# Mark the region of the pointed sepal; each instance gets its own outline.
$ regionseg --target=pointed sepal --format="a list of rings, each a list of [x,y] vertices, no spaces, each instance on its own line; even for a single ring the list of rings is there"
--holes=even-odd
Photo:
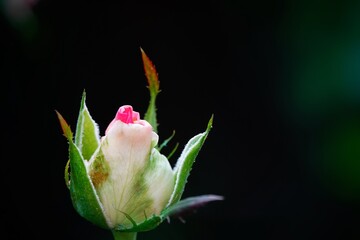
[[[123,232],[142,232],[151,230],[155,228],[160,224],[166,219],[170,217],[174,217],[180,218],[187,214],[195,211],[199,208],[211,202],[216,201],[224,200],[223,196],[210,194],[204,195],[194,197],[190,197],[180,201],[173,205],[163,210],[159,216],[154,215],[142,222],[143,223],[137,224],[127,213],[126,216],[133,225],[132,227],[126,227],[122,225],[117,226],[112,230]]]
[[[138,224],[133,220],[129,220],[133,223],[133,226],[131,227],[126,227],[122,225],[119,225],[114,228],[114,230],[124,232],[142,232],[151,230],[157,227],[164,219],[160,216],[159,216],[154,215],[149,218],[148,218],[144,221]],[[129,216],[127,216],[127,218],[132,218]]]
[[[161,145],[158,147],[158,151],[161,152],[162,148],[167,146],[167,145],[172,138],[174,137],[175,133],[175,131],[173,131],[172,135],[163,141]],[[180,143],[176,143],[175,147],[172,150],[167,156],[167,159],[170,159],[177,149],[179,144]]]
[[[82,155],[85,160],[89,160],[99,145],[100,139],[98,126],[92,118],[89,112],[85,102],[86,98],[86,94],[84,90],[83,94],[80,107],[78,119],[76,128],[75,139],[75,144],[79,149]]]
[[[107,229],[109,228],[105,218],[103,212],[99,199],[97,195],[94,187],[88,175],[84,160],[80,151],[73,141],[70,141],[69,144],[70,166],[70,191],[72,202],[74,207],[81,216],[98,226]]]
[[[68,139],[69,147],[69,159],[66,165],[65,170],[65,179],[67,187],[69,188],[72,201],[74,207],[81,216],[93,223],[103,228],[108,229],[108,225],[105,218],[98,198],[92,183],[87,173],[87,171],[83,157],[79,149],[74,142],[72,132],[70,127],[60,113],[56,111],[64,136]]]
[[[194,162],[208,135],[212,127],[213,117],[212,115],[208,123],[206,131],[195,136],[189,140],[176,163],[174,170],[175,176],[175,187],[168,203],[167,207],[171,206],[176,203],[180,200],[184,190],[186,183]]]
[[[57,115],[63,134],[69,141],[72,140],[73,136],[73,134],[70,127],[67,123],[66,121],[58,111],[55,111]]]
[[[140,48],[141,51],[143,64],[146,78],[147,78],[148,83],[148,87],[150,94],[150,100],[148,108],[145,114],[144,119],[150,123],[153,128],[153,131],[157,133],[157,129],[158,123],[157,124],[156,105],[156,98],[158,94],[160,91],[160,83],[158,78],[158,74],[154,65],[152,62],[143,50],[144,49]]]

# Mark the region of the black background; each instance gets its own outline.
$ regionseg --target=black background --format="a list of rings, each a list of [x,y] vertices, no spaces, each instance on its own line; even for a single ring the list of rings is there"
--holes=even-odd
[[[326,105],[329,111],[307,111],[297,107],[294,91],[299,59],[310,59],[317,54],[310,51],[303,54],[300,26],[304,29],[312,28],[303,37],[315,49],[341,33],[344,22],[336,19],[347,18],[353,6],[339,1],[331,5],[324,1],[320,4],[298,4],[293,1],[208,1],[204,3],[176,1],[163,3],[130,1],[47,1],[43,0],[32,6],[33,16],[30,23],[15,24],[4,10],[1,19],[1,57],[2,127],[3,137],[1,165],[2,186],[1,229],[2,239],[112,239],[110,232],[98,228],[80,217],[73,208],[64,180],[64,168],[67,161],[67,143],[61,132],[55,109],[63,115],[74,131],[82,92],[87,91],[87,105],[102,134],[120,105],[130,104],[143,116],[149,100],[140,52],[141,46],[155,65],[159,74],[161,92],[157,101],[160,142],[176,131],[173,143],[179,142],[181,149],[192,136],[205,130],[210,116],[214,114],[213,128],[195,163],[183,197],[212,193],[224,196],[224,201],[211,203],[186,218],[186,224],[174,218],[170,224],[164,222],[157,229],[137,235],[141,239],[360,239],[359,205],[360,185],[355,176],[353,185],[339,181],[317,160],[320,147],[327,135],[341,119],[348,117],[358,120],[359,102],[337,104],[337,98]],[[335,29],[333,36],[322,35],[324,29]],[[308,15],[320,17],[301,24]],[[320,95],[326,87],[320,87],[314,90]],[[359,39],[357,34],[347,36],[355,41]],[[360,170],[359,165],[354,163],[351,169]],[[352,156],[358,163],[360,154]],[[355,10],[351,21],[356,23]],[[335,175],[346,178],[346,173]],[[311,38],[319,41],[312,45]],[[171,151],[171,145],[164,152]]]

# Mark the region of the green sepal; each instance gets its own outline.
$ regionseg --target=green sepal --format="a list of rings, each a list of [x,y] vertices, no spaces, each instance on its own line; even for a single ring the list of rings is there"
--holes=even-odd
[[[175,133],[175,131],[173,131],[172,135],[163,141],[162,143],[158,148],[159,153],[161,151],[163,147],[166,147],[170,140],[174,137]],[[167,159],[170,159],[173,154],[174,154],[178,147],[179,143],[176,143],[175,147],[172,150],[167,156]]]
[[[69,172],[70,160],[68,160],[65,167],[64,177],[66,186],[68,187],[69,190],[70,188],[70,179],[69,175],[70,176]]]
[[[123,232],[142,232],[151,230],[155,228],[166,219],[169,217],[181,217],[182,213],[194,210],[210,202],[215,201],[221,200],[225,199],[222,196],[209,194],[207,195],[203,195],[194,197],[190,197],[183,200],[179,201],[175,204],[163,210],[159,216],[155,215],[138,224],[132,219],[130,215],[124,213],[129,220],[133,225],[132,227],[125,227],[121,225],[116,226],[113,230]]]
[[[173,131],[172,135],[163,141],[159,147],[158,148],[159,152],[161,152],[162,148],[165,147],[166,147],[169,142],[174,136],[175,135],[175,131]]]
[[[55,111],[57,115],[62,131],[64,136],[69,140],[69,139],[72,140],[73,136],[73,134],[70,127],[67,123],[66,121],[58,111]]]
[[[98,198],[94,187],[87,173],[87,171],[83,157],[80,151],[73,141],[73,134],[70,127],[60,113],[56,111],[64,136],[67,138],[69,146],[69,159],[66,165],[65,170],[65,178],[66,184],[70,190],[70,194],[72,201],[74,207],[79,214],[83,217],[89,221],[102,228],[109,229],[105,218]],[[70,173],[68,172],[70,167]]]
[[[85,102],[86,98],[86,94],[84,90],[82,97],[76,129],[75,140],[75,144],[79,149],[82,155],[85,160],[89,160],[99,145],[100,139],[98,127],[94,120],[92,118],[87,108]]]
[[[124,232],[142,232],[151,230],[157,227],[164,219],[160,216],[154,215],[151,217],[146,219],[146,220],[139,224],[136,224],[134,220],[133,221],[129,215],[125,216],[132,222],[133,226],[129,228],[122,225],[120,225],[116,226],[113,230]]]
[[[174,190],[167,205],[167,207],[171,206],[176,203],[180,200],[182,195],[189,175],[193,164],[208,135],[212,127],[213,115],[212,115],[208,123],[206,131],[195,136],[189,140],[176,163],[174,170],[175,176],[175,185]]]
[[[70,191],[72,202],[74,207],[80,215],[89,221],[102,228],[109,229],[105,218],[97,195],[94,187],[87,173],[87,172],[84,160],[79,150],[72,140],[69,139],[70,171]]]
[[[176,144],[172,151],[167,155],[167,159],[170,159],[177,149],[179,145],[179,143],[176,143]]]
[[[151,95],[148,107],[146,112],[144,116],[144,120],[148,121],[151,125],[153,129],[154,132],[157,133],[157,129],[158,123],[157,124],[156,106],[156,94],[151,94]]]

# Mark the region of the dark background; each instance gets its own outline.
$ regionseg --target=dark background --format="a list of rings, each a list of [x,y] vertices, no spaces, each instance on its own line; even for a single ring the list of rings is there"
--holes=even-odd
[[[130,104],[143,116],[149,100],[140,52],[141,46],[154,63],[159,73],[161,91],[157,99],[160,142],[176,131],[174,141],[163,153],[168,153],[177,141],[180,145],[177,156],[184,145],[192,136],[205,130],[209,117],[214,114],[213,128],[195,163],[183,197],[212,193],[225,196],[225,201],[211,203],[186,218],[185,225],[176,219],[161,224],[157,229],[137,235],[140,239],[360,239],[360,27],[359,2],[352,1],[207,1],[203,3],[178,1],[169,2],[109,1],[69,1],[45,0],[23,1],[1,0],[1,62],[0,66],[2,117],[1,198],[1,239],[112,239],[110,232],[98,228],[80,217],[73,208],[64,180],[64,168],[67,161],[67,143],[61,132],[55,109],[63,115],[74,131],[82,92],[87,91],[87,105],[102,134],[120,105]],[[175,164],[175,155],[170,161]]]

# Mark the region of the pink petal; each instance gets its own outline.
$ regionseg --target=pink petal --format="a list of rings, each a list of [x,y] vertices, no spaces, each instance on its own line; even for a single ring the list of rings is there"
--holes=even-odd
[[[122,105],[118,110],[115,117],[112,121],[108,126],[105,132],[105,134],[106,134],[114,123],[115,122],[119,120],[124,123],[129,124],[133,124],[136,122],[137,124],[140,120],[140,115],[138,112],[134,111],[131,105]]]
[[[134,121],[136,121],[140,119],[140,116],[138,112],[134,111],[131,105],[123,105],[125,106],[121,106],[117,112],[115,119],[116,120],[120,120],[125,123],[129,124],[130,123],[134,123]]]

